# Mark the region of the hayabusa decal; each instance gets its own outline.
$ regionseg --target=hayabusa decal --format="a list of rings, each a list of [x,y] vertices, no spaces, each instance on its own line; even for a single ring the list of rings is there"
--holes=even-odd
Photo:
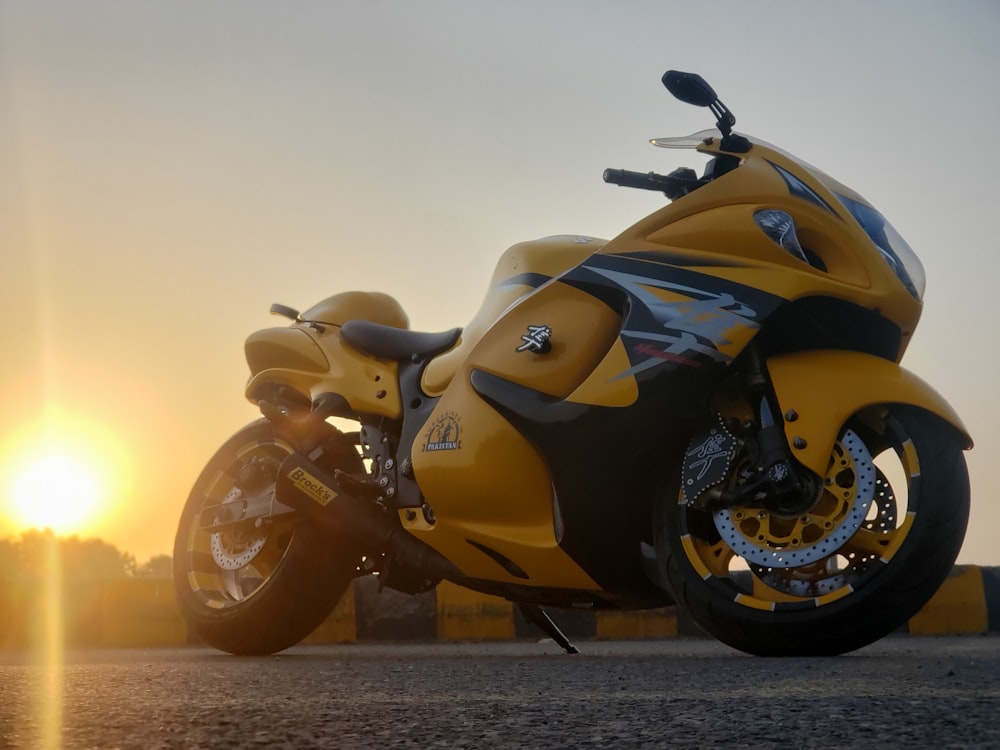
[[[551,345],[550,340],[552,333],[551,327],[544,325],[529,325],[526,333],[520,337],[522,344],[516,348],[517,352],[531,351],[537,353],[545,353],[551,350]]]
[[[630,376],[661,365],[667,361],[689,366],[699,366],[705,362],[728,363],[733,357],[719,349],[733,344],[728,335],[735,327],[758,329],[757,311],[728,292],[713,292],[659,278],[603,268],[589,267],[591,271],[611,281],[623,289],[650,314],[652,321],[640,321],[646,325],[635,326],[631,315],[621,336],[636,341],[627,347],[635,356],[632,367],[618,375],[616,379]],[[665,301],[655,293],[655,288],[684,298],[671,302]]]

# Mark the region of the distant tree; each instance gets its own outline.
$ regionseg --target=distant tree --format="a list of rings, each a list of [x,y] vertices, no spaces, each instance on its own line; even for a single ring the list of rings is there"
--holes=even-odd
[[[23,533],[17,543],[16,566],[18,577],[33,579],[40,578],[57,571],[65,581],[88,581],[118,579],[134,575],[137,567],[134,556],[122,552],[109,543],[95,538],[82,540],[77,537],[59,538],[50,529],[42,531],[33,530]],[[0,555],[4,554],[0,547]]]
[[[94,538],[82,540],[74,536],[62,540],[61,550],[62,554],[62,565],[64,580],[99,580],[118,579],[134,575],[137,566],[134,556],[120,551],[112,545],[102,540]]]
[[[0,580],[12,580],[18,577],[20,569],[20,551],[17,543],[12,539],[0,539]]]
[[[136,577],[145,578],[172,578],[172,556],[165,554],[160,554],[151,558],[141,565],[138,566],[135,573]]]
[[[60,543],[53,532],[49,529],[42,531],[34,529],[21,534],[18,544],[18,575],[23,578],[34,579],[45,577],[49,572],[51,565],[61,565]]]

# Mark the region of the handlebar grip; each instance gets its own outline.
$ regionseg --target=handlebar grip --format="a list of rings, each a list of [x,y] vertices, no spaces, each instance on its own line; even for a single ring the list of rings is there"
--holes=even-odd
[[[643,189],[652,189],[648,174],[622,169],[607,168],[603,174],[603,180],[607,183],[614,184],[625,187],[633,187]]]
[[[665,175],[661,175],[653,172],[643,173],[628,170],[608,168],[604,171],[603,178],[606,183],[615,184],[619,186],[663,192],[668,198],[675,199],[681,197],[694,187],[692,181],[678,179]]]

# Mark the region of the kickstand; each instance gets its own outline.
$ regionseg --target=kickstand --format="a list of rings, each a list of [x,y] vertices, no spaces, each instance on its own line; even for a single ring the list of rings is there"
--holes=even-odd
[[[517,603],[518,608],[527,620],[542,630],[569,654],[579,654],[579,650],[571,643],[567,637],[547,614],[538,605],[525,603]]]

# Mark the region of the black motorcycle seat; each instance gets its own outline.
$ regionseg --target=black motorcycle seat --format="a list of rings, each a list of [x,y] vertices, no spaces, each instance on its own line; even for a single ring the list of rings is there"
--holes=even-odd
[[[365,320],[347,320],[341,327],[341,336],[353,347],[372,356],[382,359],[397,360],[425,360],[450,349],[458,342],[462,329],[458,328],[438,333],[419,332],[384,325]]]

